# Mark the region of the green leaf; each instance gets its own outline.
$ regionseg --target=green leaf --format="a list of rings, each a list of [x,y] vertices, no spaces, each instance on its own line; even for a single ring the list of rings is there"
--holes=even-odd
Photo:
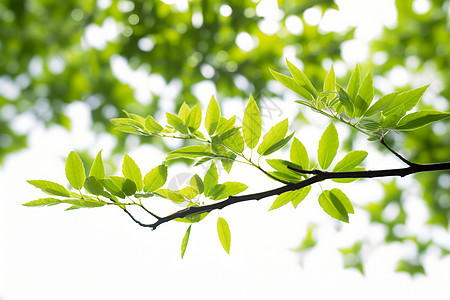
[[[131,127],[135,129],[144,130],[144,128],[143,124],[138,121],[135,120],[130,118],[114,118],[110,120],[113,124],[118,125],[119,127],[123,126],[127,126]]]
[[[388,94],[382,97],[378,100],[366,111],[364,115],[367,117],[369,117],[381,111],[391,104],[397,96],[400,93],[396,92],[394,93]]]
[[[183,259],[188,243],[190,235],[190,233],[192,225],[189,225],[183,238],[181,246],[181,258]]]
[[[394,129],[402,131],[406,131],[413,130],[423,127],[431,123],[445,119],[450,117],[450,113],[445,112],[433,111],[418,111],[420,112],[415,112],[404,116],[397,124]]]
[[[96,157],[90,171],[89,176],[92,176],[96,178],[96,179],[100,179],[105,178],[105,171],[101,155],[101,151],[100,150]]]
[[[368,152],[364,151],[357,150],[355,151],[349,152],[342,160],[337,163],[333,169],[333,172],[342,172],[351,171],[356,167],[366,158]]]
[[[360,72],[360,68],[358,64],[357,64],[352,74],[347,87],[347,92],[351,99],[351,100],[355,101],[359,90],[360,88],[360,83],[361,81],[360,76],[361,78]]]
[[[260,112],[255,100],[251,94],[244,113],[242,128],[245,142],[250,149],[255,148],[258,143],[261,136],[262,124]]]
[[[49,206],[55,205],[61,203],[61,200],[53,198],[43,198],[35,200],[22,204],[24,206],[34,207]]]
[[[144,118],[138,115],[132,113],[128,113],[128,112],[124,110],[123,112],[126,114],[128,118],[136,121],[141,125],[138,126],[142,129],[144,128],[144,124],[145,120]]]
[[[391,115],[395,115],[402,116],[416,105],[426,90],[430,86],[428,85],[421,87],[400,93],[392,102],[388,107],[383,110],[385,116]]]
[[[161,132],[164,128],[159,123],[155,121],[153,117],[149,115],[149,116],[146,117],[144,124],[146,130],[150,133],[157,133]]]
[[[143,183],[142,174],[139,168],[132,158],[127,154],[125,153],[123,162],[122,167],[122,172],[125,178],[129,179],[135,183],[136,185],[137,190],[140,191],[143,189]]]
[[[160,165],[154,168],[145,175],[144,180],[144,191],[147,193],[152,192],[162,187],[165,183],[167,179],[167,166],[163,164]]]
[[[137,190],[137,187],[135,182],[127,178],[126,178],[122,185],[122,190],[127,196],[131,196],[135,194]]]
[[[290,191],[284,193],[278,196],[268,211],[273,210],[279,208],[290,202],[295,206],[293,207],[297,207],[300,202],[303,201],[308,194],[311,188],[311,186],[307,186],[298,190]]]
[[[214,186],[210,191],[210,198],[213,200],[220,200],[228,198],[229,196],[236,195],[244,191],[248,188],[248,186],[242,183],[238,182],[225,182],[225,183]]]
[[[219,135],[228,131],[234,128],[236,115],[227,120],[226,118],[222,117],[220,117],[220,120],[217,128],[215,132],[216,135]]]
[[[374,96],[373,77],[371,72],[369,70],[369,72],[364,79],[359,90],[358,95],[355,100],[354,102],[355,108],[355,117],[359,117],[363,115],[366,111],[370,105],[372,101]]]
[[[71,196],[70,193],[66,188],[59,184],[51,181],[41,180],[27,180],[28,183],[40,189],[44,192],[48,194],[56,196],[69,197]]]
[[[197,103],[192,109],[189,113],[188,117],[187,118],[186,123],[190,132],[195,133],[193,132],[197,131],[201,124],[202,119],[202,115],[200,103]]]
[[[281,149],[291,140],[294,135],[295,132],[292,132],[290,135],[278,142],[273,145],[267,149],[264,153],[264,155],[269,155]]]
[[[78,208],[83,208],[81,207],[87,208],[91,208],[104,206],[106,204],[105,202],[96,200],[88,199],[81,200],[77,199],[69,199],[67,200],[63,200],[62,203],[67,203],[77,207]]]
[[[289,70],[294,79],[299,85],[310,93],[314,98],[318,98],[318,93],[316,89],[313,86],[306,75],[300,70],[286,59],[286,62]]]
[[[283,140],[287,133],[288,129],[288,119],[285,119],[274,126],[264,135],[262,143],[258,146],[257,152],[261,155],[266,155],[266,152],[273,146],[282,140]]]
[[[190,186],[197,191],[198,194],[200,194],[204,192],[204,185],[202,180],[199,175],[195,174],[191,179],[190,182]]]
[[[231,242],[231,235],[228,223],[227,224],[226,220],[220,217],[217,222],[217,229],[219,238],[222,246],[225,251],[229,254],[230,250]]]
[[[338,96],[340,103],[344,106],[345,110],[346,113],[349,118],[353,118],[354,112],[354,106],[353,102],[351,98],[347,93],[342,87],[338,86]]]
[[[196,145],[194,146],[187,146],[173,151],[169,153],[169,154],[166,158],[166,160],[168,160],[181,157],[184,158],[194,158],[205,157],[209,157],[214,158],[219,156],[211,151],[207,146],[203,145]]]
[[[296,138],[294,138],[293,142],[290,149],[290,161],[298,165],[303,169],[307,170],[309,167],[309,158],[306,149],[302,143]]]
[[[221,161],[223,168],[227,171],[225,172],[230,173],[232,166],[237,156],[233,153],[230,152],[230,154],[228,158],[222,158]]]
[[[155,193],[162,197],[170,200],[177,204],[181,204],[181,203],[185,202],[185,200],[184,196],[180,193],[176,191],[172,191],[167,189],[159,189],[155,191]]]
[[[170,113],[166,113],[167,123],[177,130],[178,131],[183,134],[188,134],[188,130],[186,125],[182,120],[182,119],[175,115]]]
[[[220,136],[220,138],[225,146],[226,145],[229,149],[230,149],[238,153],[242,153],[244,149],[244,140],[240,132],[237,128],[236,128],[224,133]],[[230,134],[227,133],[229,132]]]
[[[102,185],[101,184],[94,176],[89,176],[91,177],[86,178],[84,184],[84,188],[90,193],[94,195],[101,195],[104,190]]]
[[[219,123],[220,117],[220,108],[214,96],[212,96],[212,97],[207,108],[205,119],[205,126],[207,131],[210,136],[212,136],[215,132]]]
[[[336,83],[335,74],[333,66],[331,66],[331,68],[326,77],[324,81],[323,91],[326,92],[335,92],[336,90]],[[334,93],[330,93],[327,97],[327,103],[331,103],[330,102],[335,96],[335,94]]]
[[[287,181],[291,181],[293,180],[297,182],[297,181],[301,180],[303,176],[299,173],[289,169],[287,166],[290,166],[301,169],[302,167],[291,162],[285,160],[279,159],[266,159],[266,162],[273,168],[278,171],[280,171],[275,174],[280,175],[279,172],[284,173],[280,176],[283,176],[286,180],[286,178],[290,178],[291,179]]]
[[[318,153],[318,160],[320,165],[323,170],[327,169],[331,164],[337,152],[339,144],[338,134],[335,127],[332,122],[324,132],[319,142]]]
[[[187,120],[190,112],[191,111],[187,104],[184,102],[183,102],[181,107],[180,108],[178,115],[180,119],[181,119],[184,124],[187,124]]]
[[[204,193],[207,198],[211,195],[210,192],[218,183],[218,174],[216,165],[214,161],[212,161],[210,167],[206,173],[203,180],[204,184]]]
[[[100,179],[99,181],[102,186],[110,193],[113,195],[123,199],[127,196],[123,193],[121,188],[124,181],[125,181],[125,178],[123,178],[123,182],[121,180],[120,185],[121,186],[116,185],[116,183],[110,178],[106,178],[104,179]],[[119,183],[119,180],[116,180],[117,183]],[[122,177],[117,177],[120,178]]]
[[[319,197],[319,203],[325,212],[332,217],[338,220],[348,223],[349,220],[348,213],[353,213],[353,208],[350,202],[344,193],[338,189],[334,189],[330,191],[328,190],[323,191]]]
[[[66,161],[65,168],[65,170],[66,176],[69,182],[74,189],[80,190],[83,186],[86,175],[85,174],[85,170],[82,162],[76,152],[72,151],[71,151]]]
[[[303,98],[310,101],[314,100],[314,97],[304,88],[299,85],[298,84],[294,79],[290,77],[272,70],[270,70],[273,76],[281,83],[286,87],[294,92]]]

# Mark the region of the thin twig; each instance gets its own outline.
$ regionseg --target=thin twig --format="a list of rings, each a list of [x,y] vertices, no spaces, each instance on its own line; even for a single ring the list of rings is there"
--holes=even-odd
[[[417,164],[410,161],[405,158],[398,153],[394,150],[388,145],[383,137],[380,141],[383,146],[384,146],[392,153],[403,162],[408,165],[411,166],[417,165]]]

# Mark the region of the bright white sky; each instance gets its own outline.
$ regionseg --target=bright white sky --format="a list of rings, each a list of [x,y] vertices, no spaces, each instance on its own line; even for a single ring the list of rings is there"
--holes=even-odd
[[[89,130],[91,122],[86,104],[80,102],[71,104],[66,108],[74,129],[69,133],[57,126],[47,129],[32,122],[22,129],[34,127],[29,137],[29,148],[9,157],[0,171],[0,300],[77,299],[344,299],[450,299],[450,291],[446,288],[450,274],[450,258],[441,260],[430,254],[424,262],[428,275],[412,279],[406,275],[393,272],[398,258],[409,256],[414,245],[382,247],[371,253],[365,266],[367,275],[363,278],[356,270],[344,270],[342,260],[337,248],[350,246],[357,238],[366,237],[374,244],[381,241],[382,229],[369,225],[367,215],[358,208],[347,225],[340,225],[324,214],[314,197],[320,190],[318,186],[314,187],[311,195],[296,210],[288,206],[275,211],[266,212],[274,199],[250,202],[213,212],[202,222],[193,226],[185,260],[180,260],[180,243],[187,225],[177,223],[164,224],[154,232],[136,225],[118,209],[105,208],[64,212],[60,206],[39,209],[27,208],[19,204],[44,196],[27,183],[25,179],[46,179],[65,184],[64,159],[70,151],[88,149],[93,156],[102,148],[105,158],[110,154],[115,141],[106,135],[94,136]],[[374,38],[383,25],[391,26],[396,14],[393,1],[356,1],[338,1],[340,12],[327,10],[323,20],[317,19],[317,10],[310,10],[305,17],[310,23],[318,22],[324,30],[358,26],[357,37],[350,46],[366,47],[368,33]],[[293,119],[298,108],[293,102],[293,96],[287,92],[284,100],[265,101],[263,109],[265,130],[283,118]],[[426,217],[417,206],[419,202],[414,196],[414,189],[405,207],[414,216],[414,222],[409,222],[408,229],[444,243],[449,240],[449,233],[433,230],[424,225]],[[382,190],[378,182],[369,181],[342,187],[356,206],[380,199]],[[329,122],[319,116],[306,111],[305,116],[313,121],[311,127],[298,129],[295,134],[306,146],[311,156],[315,155],[318,137]],[[278,186],[251,170],[236,165],[229,180],[241,180],[250,186],[248,193]],[[164,160],[164,153],[148,146],[142,146],[129,153],[142,169],[143,174]],[[308,222],[320,223],[319,244],[315,250],[302,258],[290,249],[296,248],[305,234]],[[230,225],[232,237],[231,255],[227,255],[221,248],[216,231],[217,216],[224,217]],[[394,167],[399,163],[388,157],[380,157],[366,141],[360,141],[356,148],[369,151],[368,168]],[[204,105],[214,90],[206,81],[194,91]],[[231,100],[223,110],[226,117],[244,110],[242,102]],[[145,72],[139,71],[136,88],[148,86]],[[175,166],[169,170],[169,176],[181,172],[192,172],[184,166]],[[177,86],[152,91],[170,100],[173,95],[166,92]],[[347,128],[338,127],[340,137],[348,134]],[[273,9],[273,3],[263,0],[261,6]],[[115,66],[127,69],[117,56]],[[412,179],[404,178],[401,183],[409,187]],[[272,19],[267,15],[268,23],[279,18],[275,12]],[[220,13],[230,13],[225,6]],[[331,26],[333,20],[337,20],[336,27]],[[351,65],[355,61],[349,60],[344,63]],[[321,187],[326,188],[331,184],[325,183]],[[172,110],[169,104],[164,110]]]

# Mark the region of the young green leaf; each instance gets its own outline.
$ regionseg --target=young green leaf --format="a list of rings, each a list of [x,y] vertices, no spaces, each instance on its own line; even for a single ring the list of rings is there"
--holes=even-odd
[[[91,177],[86,178],[84,184],[84,188],[90,193],[94,195],[101,195],[104,190],[102,185],[101,184],[94,176],[89,176]]]
[[[239,130],[236,128],[222,134],[220,137],[224,145],[225,145],[230,149],[238,153],[242,153],[244,149],[244,140]]]
[[[222,158],[221,161],[223,168],[227,171],[225,172],[230,173],[232,166],[237,156],[233,153],[230,152],[227,158]]]
[[[257,152],[261,155],[266,155],[266,153],[271,147],[279,142],[284,139],[288,130],[288,119],[285,119],[274,126],[264,135],[262,143],[258,146]]]
[[[374,96],[373,77],[371,72],[369,70],[369,72],[364,79],[361,85],[359,90],[358,95],[354,101],[355,109],[355,117],[359,117],[363,115],[366,111],[370,105],[372,101]]]
[[[384,116],[393,115],[397,115],[401,117],[407,112],[413,108],[418,102],[426,90],[430,86],[428,85],[421,87],[400,93],[391,103],[390,105],[383,110]]]
[[[157,133],[161,132],[164,128],[159,123],[155,121],[153,117],[149,115],[150,116],[147,116],[144,123],[145,127],[146,130],[150,133]]]
[[[415,112],[404,116],[397,124],[394,129],[402,131],[406,131],[413,130],[423,127],[431,123],[445,119],[450,117],[450,113],[445,112],[433,111],[418,111],[420,112]]]
[[[186,125],[182,120],[182,119],[175,115],[170,113],[166,113],[167,123],[177,130],[178,131],[183,134],[188,134],[188,130]]]
[[[117,197],[124,199],[126,196],[122,191],[121,187],[125,180],[123,177],[123,183],[121,180],[120,184],[119,181],[121,179],[116,180],[117,184],[118,183],[121,185],[116,185],[115,181],[114,182],[111,178],[106,178],[104,179],[100,179],[99,181],[100,183],[108,192]],[[120,178],[122,177],[117,177]]]
[[[209,197],[210,196],[210,192],[218,183],[218,174],[215,162],[213,161],[212,160],[210,167],[206,173],[203,181],[204,183],[204,192],[205,196]]]
[[[326,77],[324,81],[323,91],[326,92],[335,92],[336,90],[336,83],[335,74],[333,66],[331,66],[331,68]],[[329,102],[335,97],[335,93],[330,93],[327,97],[327,103],[331,103]]]
[[[128,126],[136,129],[143,130],[144,130],[144,125],[139,122],[133,119],[127,118],[114,118],[110,120],[111,122],[112,123],[116,125],[120,128],[123,126]]]
[[[286,59],[286,62],[289,70],[294,79],[300,86],[308,91],[314,98],[318,98],[318,93],[316,89],[315,89],[306,75],[300,70]]]
[[[157,194],[162,197],[170,200],[177,204],[180,204],[184,202],[185,200],[184,196],[180,193],[179,192],[166,189],[159,189],[154,192],[156,194]]]
[[[50,195],[66,197],[71,197],[70,193],[66,188],[59,184],[51,181],[41,180],[27,180],[28,183],[40,189],[44,192]]]
[[[364,151],[357,150],[355,151],[350,152],[340,161],[339,161],[333,169],[333,172],[338,172],[353,171],[353,169],[359,165],[366,157],[368,152]]]
[[[169,153],[169,154],[166,158],[166,160],[168,160],[181,157],[184,158],[192,158],[207,157],[214,158],[218,156],[218,155],[212,152],[204,145],[195,145],[193,146],[187,146],[173,151]]]
[[[96,178],[96,179],[100,179],[105,178],[105,171],[101,155],[101,151],[100,150],[96,157],[90,171],[89,176],[92,176]]]
[[[242,129],[246,145],[251,149],[255,148],[259,141],[261,135],[262,125],[261,117],[259,109],[252,95],[250,95],[244,114]]]
[[[62,203],[66,203],[70,204],[79,208],[91,208],[104,206],[106,204],[105,202],[96,200],[88,199],[81,200],[77,199],[70,199],[66,200],[63,200]]]
[[[210,191],[210,198],[213,200],[220,200],[228,198],[229,196],[236,195],[244,191],[248,188],[248,186],[242,183],[238,182],[226,182],[224,183],[215,185]]]
[[[319,203],[325,212],[332,217],[338,220],[348,223],[349,219],[348,214],[353,212],[353,208],[350,201],[347,197],[341,190],[337,189],[330,190],[332,191],[327,190],[323,191],[319,197]]]
[[[192,225],[189,225],[183,238],[181,246],[181,259],[183,259],[188,243],[190,235],[190,233]]]
[[[385,95],[375,102],[364,114],[367,118],[381,111],[387,107],[392,103],[399,93],[395,92]]]
[[[354,112],[354,106],[352,98],[349,95],[342,87],[338,86],[338,97],[340,102],[343,106],[348,117],[353,118]]]
[[[290,149],[290,161],[298,165],[303,169],[307,170],[309,167],[309,158],[306,149],[302,143],[296,138],[295,139],[295,136]]]
[[[299,85],[294,79],[290,77],[272,70],[270,70],[270,71],[275,78],[286,87],[294,92],[303,98],[307,100],[312,101],[314,100],[314,97],[304,88]]]
[[[152,192],[162,187],[166,181],[167,179],[167,166],[163,164],[154,168],[145,175],[144,180],[144,191],[147,193]]]
[[[185,102],[183,102],[181,107],[180,108],[178,115],[180,119],[181,119],[184,124],[187,124],[187,119],[191,110]]]
[[[24,206],[35,207],[46,206],[50,206],[55,205],[61,203],[61,200],[53,198],[43,198],[35,200],[22,204]]]
[[[332,122],[324,132],[319,142],[318,153],[318,160],[320,165],[323,170],[327,169],[331,164],[337,152],[339,144],[338,134],[335,127]]]
[[[136,121],[141,125],[138,126],[142,129],[144,128],[144,124],[145,120],[144,118],[138,115],[132,113],[128,113],[128,112],[124,110],[123,112],[126,114],[128,118]]]
[[[197,191],[198,195],[199,194],[203,193],[204,189],[204,185],[202,180],[199,175],[195,174],[191,179],[190,182],[190,186]]]
[[[79,190],[82,188],[85,180],[86,175],[85,174],[85,170],[82,162],[76,152],[72,151],[71,151],[66,161],[65,168],[66,177],[73,188]]]
[[[220,108],[214,96],[212,96],[212,97],[207,108],[205,119],[205,126],[207,131],[210,136],[212,136],[215,132],[219,123],[220,117]]]
[[[294,205],[295,209],[301,201],[303,201],[308,194],[311,188],[311,186],[307,186],[298,190],[290,191],[284,193],[278,196],[268,211],[273,210],[279,208],[290,202]]]
[[[131,196],[135,194],[137,190],[137,187],[135,182],[127,178],[126,178],[122,185],[122,190],[127,196]]]
[[[296,132],[292,132],[291,134],[280,141],[274,144],[264,151],[264,155],[269,155],[281,149],[291,140],[295,133]]]
[[[217,229],[219,238],[222,246],[225,251],[229,254],[230,250],[231,242],[231,235],[228,223],[227,224],[226,220],[221,217],[219,217],[217,223]]]
[[[358,64],[357,64],[352,74],[347,87],[347,92],[350,97],[353,101],[355,101],[359,90],[360,88],[361,77],[360,72],[360,68]]]
[[[228,131],[233,129],[235,124],[235,120],[236,116],[234,116],[229,119],[223,118],[225,117],[220,117],[220,120],[217,128],[215,134],[218,135],[222,134]]]
[[[192,109],[189,114],[187,118],[186,123],[188,127],[189,131],[193,133],[197,131],[200,126],[202,119],[202,115],[200,103],[197,103]]]
[[[123,162],[122,167],[122,172],[125,178],[129,179],[135,183],[136,185],[137,190],[140,191],[143,189],[143,183],[142,174],[139,168],[132,158],[127,154],[125,153]]]

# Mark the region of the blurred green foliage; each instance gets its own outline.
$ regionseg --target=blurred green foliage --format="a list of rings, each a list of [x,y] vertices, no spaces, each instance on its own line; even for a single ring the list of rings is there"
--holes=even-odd
[[[285,66],[283,57],[287,50],[294,51],[304,66],[303,70],[314,84],[324,77],[323,60],[336,61],[341,59],[341,43],[353,38],[353,27],[341,34],[320,31],[318,27],[306,24],[303,19],[303,12],[310,7],[320,7],[322,12],[337,7],[333,0],[279,0],[281,12],[277,20],[279,28],[273,35],[262,32],[264,18],[257,13],[257,3],[249,0],[239,1],[189,1],[187,7],[146,0],[122,1],[114,0],[108,1],[2,0],[0,4],[0,164],[7,154],[25,147],[28,131],[19,130],[14,124],[22,115],[33,115],[38,124],[58,124],[70,129],[70,121],[65,113],[66,105],[81,100],[90,106],[94,131],[112,133],[121,141],[116,151],[122,151],[124,135],[114,130],[109,120],[120,115],[123,109],[141,115],[155,115],[165,98],[160,90],[170,83],[181,85],[173,93],[177,109],[183,101],[193,104],[193,88],[197,83],[207,80],[215,85],[220,100],[236,96],[246,100],[249,93],[270,95],[267,85],[273,78],[268,69],[282,70]],[[395,68],[404,68],[408,74],[427,76],[431,73],[437,82],[427,82],[437,87],[436,101],[424,102],[429,106],[439,105],[438,109],[448,111],[450,95],[450,49],[449,20],[450,0],[432,0],[430,9],[424,13],[416,13],[413,0],[396,0],[398,17],[397,25],[385,30],[372,44],[372,53],[366,65],[370,65],[375,75],[388,76]],[[424,272],[420,257],[431,246],[440,248],[443,255],[450,253],[448,249],[435,243],[428,237],[424,242],[413,233],[405,235],[395,228],[406,223],[408,216],[403,207],[406,196],[394,181],[386,186],[384,199],[366,206],[372,222],[380,224],[386,229],[385,242],[408,243],[412,241],[417,245],[415,260],[401,260],[397,270],[415,274]],[[410,160],[418,162],[437,162],[450,160],[450,127],[439,124],[405,134],[403,139],[394,137],[390,142],[396,149],[404,149]],[[450,215],[450,187],[448,174],[417,174],[416,179],[421,189],[420,196],[428,210],[428,226],[448,230]],[[150,101],[137,101],[136,89],[113,70],[113,61],[119,57],[124,58],[132,70],[142,71],[148,76],[161,76],[159,87],[151,89]],[[367,245],[362,241],[342,251],[349,259],[344,263],[363,272],[361,250]],[[287,29],[285,20],[290,16],[299,16],[303,30],[295,35]],[[255,47],[246,52],[238,47],[236,41],[239,33],[245,37],[248,32]],[[399,208],[397,216],[391,220],[383,219],[383,212],[393,205]],[[307,240],[300,249],[308,249],[316,245],[309,229]],[[92,43],[87,36],[96,31],[98,41]],[[380,54],[386,58],[379,64],[371,59]],[[351,147],[354,136],[346,143]]]

